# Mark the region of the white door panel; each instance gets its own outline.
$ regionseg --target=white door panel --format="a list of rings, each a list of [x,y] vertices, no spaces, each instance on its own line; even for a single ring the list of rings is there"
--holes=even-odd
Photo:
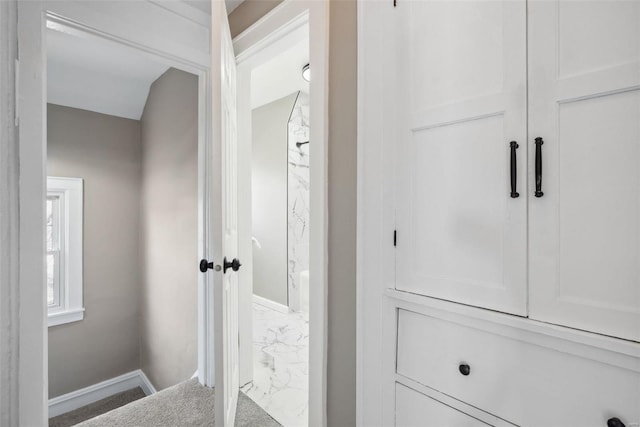
[[[398,3],[396,28],[397,34],[397,71],[389,78],[397,79],[399,88],[396,101],[397,143],[397,264],[396,289],[522,315],[526,314],[526,175],[526,10],[524,1],[412,1]],[[522,197],[510,198],[510,141],[517,141],[521,148],[517,150],[517,187]]]
[[[552,34],[557,31],[557,62],[558,78],[563,79],[631,63],[637,62],[640,45],[638,34],[639,4],[636,0],[629,1],[625,0],[571,1],[564,0],[550,2],[555,10],[556,24],[544,29]],[[535,11],[531,17],[537,19]],[[537,4],[534,10],[541,10]],[[532,31],[538,31],[537,27]]]
[[[530,3],[529,41],[530,67],[530,95],[529,150],[535,137],[542,137],[542,197],[530,201],[530,316],[535,319],[640,341],[640,1],[536,1]],[[532,150],[530,170],[534,171],[534,155]]]
[[[414,253],[422,255],[410,267],[417,276],[451,287],[470,287],[466,294],[476,286],[491,287],[502,282],[504,250],[503,246],[504,238],[503,222],[507,199],[505,191],[484,191],[483,185],[504,189],[508,171],[501,165],[507,161],[502,137],[504,122],[503,116],[495,116],[487,119],[466,121],[457,124],[427,129],[413,133],[413,154],[408,160],[412,172],[410,186],[412,190],[412,227],[416,238],[412,240]],[[409,281],[404,284],[405,289],[411,289],[416,282]],[[495,161],[483,161],[486,157]],[[419,281],[416,290],[421,291]]]
[[[212,135],[213,153],[219,153],[218,161],[213,164],[213,174],[219,174],[219,193],[214,186],[212,211],[214,216],[213,223],[221,228],[220,232],[214,231],[214,235],[221,237],[213,243],[222,249],[218,256],[224,257],[219,262],[225,261],[230,262],[238,257],[237,202],[237,134],[236,111],[236,65],[224,1],[212,1],[212,61],[211,74],[212,96]],[[215,273],[220,280],[215,280],[214,299],[214,323],[215,387],[215,426],[234,426],[239,388],[238,284],[238,273],[231,268],[226,268],[226,272]],[[219,217],[220,221],[214,222]]]

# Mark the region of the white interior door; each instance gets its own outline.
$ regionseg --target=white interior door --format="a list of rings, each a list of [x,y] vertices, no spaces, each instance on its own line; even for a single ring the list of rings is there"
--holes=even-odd
[[[558,1],[530,1],[529,42],[530,114],[528,147],[531,161],[530,173],[534,174],[534,138],[542,138],[541,155],[542,162],[541,197],[532,197],[530,203],[530,290],[530,316],[535,319],[634,340],[640,339],[640,1]],[[533,181],[528,194],[534,195]]]
[[[211,68],[212,106],[212,135],[213,165],[212,218],[214,241],[214,248],[221,248],[221,252],[214,249],[218,262],[222,263],[223,271],[215,273],[214,286],[214,346],[215,368],[215,426],[234,426],[239,388],[238,283],[238,265],[237,158],[236,88],[236,65],[224,0],[213,0],[212,5],[212,64]]]
[[[526,314],[526,98],[526,4],[524,0],[500,1],[400,1],[389,19],[396,19],[396,65],[385,80],[397,82],[397,98],[389,108],[395,109],[396,124],[388,123],[398,131],[388,143],[396,145],[397,239],[396,264],[396,289],[521,315]],[[511,140],[519,144],[515,159],[518,198],[511,195]]]

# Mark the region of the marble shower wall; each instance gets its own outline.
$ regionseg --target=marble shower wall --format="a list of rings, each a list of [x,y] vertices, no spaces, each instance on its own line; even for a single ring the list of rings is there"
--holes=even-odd
[[[300,92],[293,109],[288,125],[288,274],[289,308],[294,311],[301,311],[300,272],[309,269],[309,144],[297,144],[309,141],[309,116],[308,95]]]

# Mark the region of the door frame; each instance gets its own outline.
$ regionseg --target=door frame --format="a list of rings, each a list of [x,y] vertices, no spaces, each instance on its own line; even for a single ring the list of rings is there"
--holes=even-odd
[[[211,100],[210,91],[209,16],[179,2],[160,6],[149,1],[124,2],[118,6],[101,5],[97,2],[51,2],[34,0],[18,2],[18,37],[19,63],[18,93],[20,180],[19,198],[20,290],[19,307],[19,394],[16,399],[20,425],[46,425],[48,418],[48,330],[45,286],[44,247],[45,236],[44,221],[46,186],[46,45],[45,33],[48,25],[59,31],[90,39],[101,39],[123,46],[149,58],[198,76],[198,255],[201,260],[210,252],[209,240],[205,238],[210,229],[208,211],[209,171],[205,168],[211,134]],[[213,292],[211,275],[198,274],[198,378],[206,386],[214,386],[213,333]],[[161,32],[142,29],[133,24],[144,19],[156,19],[165,25]],[[41,263],[25,261],[40,259]],[[131,21],[121,20],[126,15]],[[175,34],[181,34],[176,42]]]
[[[328,76],[329,2],[325,0],[285,0],[233,39],[238,69],[238,123],[246,123],[251,120],[250,95],[250,70],[261,62],[256,58],[307,24],[309,31],[309,53],[314,75],[310,82],[310,140],[315,141],[310,146],[310,262],[309,269],[310,273],[309,342],[309,426],[326,426],[327,303],[328,191],[327,173],[328,129]],[[240,277],[239,309],[242,314],[240,318],[240,379],[251,377],[252,366],[241,355],[251,350],[252,261],[251,222],[251,169],[249,161],[238,164],[239,230],[239,249],[241,259],[249,260],[248,267]],[[238,126],[238,158],[251,159],[251,130],[249,126]]]
[[[239,157],[248,160],[242,164],[238,164],[239,182],[239,227],[241,259],[244,263],[243,268],[240,272],[241,286],[240,317],[240,384],[245,385],[252,377],[253,367],[251,358],[247,359],[243,356],[252,353],[252,303],[256,300],[253,291],[252,192],[252,168],[250,158],[252,161],[252,127],[244,126],[238,129]],[[267,61],[290,47],[292,42],[302,37],[309,37],[308,24],[309,26],[308,13],[304,12],[281,27],[276,28],[257,44],[247,47],[242,45],[236,49],[237,55],[236,59],[238,72],[238,117],[244,123],[251,123],[252,119],[251,110],[251,72]],[[287,283],[287,289],[288,301],[286,306],[264,299],[272,308],[289,314],[291,305],[289,288]]]

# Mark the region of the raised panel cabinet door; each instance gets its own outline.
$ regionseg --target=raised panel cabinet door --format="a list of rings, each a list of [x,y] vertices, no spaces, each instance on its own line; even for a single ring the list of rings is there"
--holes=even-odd
[[[396,289],[520,315],[526,315],[526,84],[526,4],[524,0],[494,1],[424,1],[399,2],[392,15],[396,22],[395,75],[388,77],[398,86],[395,101],[396,188],[397,195],[396,214],[397,236],[396,265]],[[511,178],[516,179],[515,189],[521,196],[512,195]],[[511,148],[513,140],[515,157],[512,161]]]
[[[534,180],[530,187],[530,318],[631,340],[640,341],[640,1],[594,1],[529,1],[529,129],[530,173],[535,174],[534,138],[539,138],[542,170],[539,197],[535,196]]]

